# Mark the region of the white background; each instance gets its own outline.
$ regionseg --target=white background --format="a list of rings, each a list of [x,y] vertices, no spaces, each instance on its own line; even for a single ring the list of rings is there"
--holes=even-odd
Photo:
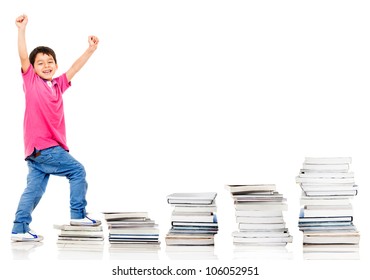
[[[265,279],[287,276],[305,279],[331,277],[342,279],[366,273],[365,263],[369,261],[369,231],[366,225],[368,210],[366,204],[369,191],[369,126],[370,22],[368,1],[201,1],[44,1],[2,1],[0,5],[1,65],[0,121],[1,127],[1,210],[0,245],[1,273],[13,273],[13,280],[36,274],[40,276],[49,275],[56,279],[70,275],[109,279],[111,269],[117,266],[168,266],[193,267],[241,265],[258,266]],[[34,213],[32,228],[45,236],[44,246],[21,252],[10,245],[10,234],[17,203],[26,183],[27,167],[24,161],[22,132],[24,105],[15,20],[22,12],[28,15],[27,37],[28,51],[39,45],[47,45],[56,51],[59,67],[58,75],[66,71],[88,46],[87,37],[93,34],[100,38],[99,48],[84,68],[76,75],[64,97],[68,142],[71,154],[84,164],[88,175],[88,211],[98,216],[105,211],[146,211],[160,225],[162,248],[155,261],[114,259],[107,251],[96,257],[74,254],[61,256],[55,244],[57,233],[51,226],[69,221],[69,184],[65,178],[51,177],[46,193]],[[353,202],[355,213],[354,222],[361,233],[361,259],[356,261],[325,262],[302,260],[302,233],[297,228],[300,189],[295,180],[305,156],[352,156],[352,167],[360,192]],[[285,218],[295,242],[287,247],[289,259],[280,262],[250,258],[242,260],[236,258],[230,233],[236,228],[232,200],[223,185],[231,183],[274,183],[288,200],[289,208]],[[165,200],[168,193],[216,190],[220,230],[217,236],[212,260],[196,261],[186,260],[174,261],[166,251],[164,236],[169,228],[171,208]],[[61,259],[85,259],[76,263]],[[32,260],[28,262],[16,260],[20,258]]]

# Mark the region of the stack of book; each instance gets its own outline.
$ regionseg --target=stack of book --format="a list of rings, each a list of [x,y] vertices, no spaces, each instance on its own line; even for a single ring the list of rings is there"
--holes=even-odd
[[[357,195],[358,187],[355,183],[354,177],[354,173],[350,171],[351,157],[306,157],[296,181],[300,186],[302,190],[301,201],[301,209],[299,219],[299,228],[303,233],[303,251],[306,257],[314,256],[314,253],[319,253],[320,258],[352,257],[357,255],[358,251],[360,235],[353,223],[353,208],[351,202],[352,198]]]
[[[195,246],[214,245],[214,237],[218,230],[218,225],[216,213],[217,209],[215,199],[217,194],[213,192],[209,192],[205,193],[174,193],[168,196],[167,197],[167,202],[174,208],[171,217],[171,228],[167,234],[165,239],[167,245],[191,245]]]
[[[159,229],[154,220],[150,219],[147,212],[104,212],[104,217],[107,224],[109,235],[110,250],[121,249],[142,249],[146,250],[155,249],[155,250],[160,248],[159,233]]]
[[[234,202],[236,219],[238,226],[238,230],[233,232],[233,241],[235,245],[262,246],[284,246],[288,243],[292,243],[292,238],[285,223],[283,215],[283,211],[287,210],[286,200],[283,195],[276,191],[276,186],[273,184],[246,184],[244,185],[226,185],[225,188],[230,192]]]
[[[64,224],[62,225],[54,225],[55,229],[59,230],[58,238],[57,242],[58,248],[63,249],[68,249],[91,250],[103,250],[104,246],[104,238],[103,229],[101,225],[97,226],[75,226]]]

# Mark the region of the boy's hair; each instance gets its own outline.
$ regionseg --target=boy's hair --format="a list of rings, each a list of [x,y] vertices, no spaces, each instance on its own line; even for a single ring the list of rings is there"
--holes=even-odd
[[[30,53],[29,58],[30,62],[34,67],[35,59],[38,53],[46,54],[47,55],[52,56],[56,64],[57,64],[56,56],[54,51],[50,48],[45,46],[41,46],[37,47]]]

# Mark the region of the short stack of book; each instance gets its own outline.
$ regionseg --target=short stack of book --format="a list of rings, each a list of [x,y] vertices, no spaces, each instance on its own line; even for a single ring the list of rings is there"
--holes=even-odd
[[[167,202],[174,208],[171,217],[171,228],[167,234],[165,240],[167,245],[187,245],[193,246],[214,245],[214,237],[218,230],[218,225],[216,213],[217,208],[215,200],[217,193],[211,192],[202,192],[198,193],[174,193],[167,196]]]
[[[92,250],[90,251],[99,250],[97,251],[103,250],[104,246],[104,238],[103,229],[101,225],[97,226],[76,226],[65,224],[61,225],[54,225],[55,229],[59,230],[58,238],[57,243],[59,249],[64,249]]]
[[[262,246],[284,246],[292,242],[292,238],[286,225],[284,220],[283,211],[287,210],[286,199],[277,191],[275,184],[247,184],[243,185],[226,185],[225,188],[230,192],[234,202],[236,221],[238,225],[238,230],[233,232],[233,241],[235,245]]]
[[[159,229],[154,220],[150,219],[147,212],[103,212],[108,229],[109,235],[110,251],[117,249],[156,250],[160,248],[159,233]]]
[[[354,173],[350,171],[351,157],[306,157],[296,181],[300,186],[302,190],[301,201],[301,209],[299,219],[299,228],[303,233],[303,250],[305,258],[357,258],[358,252],[360,235],[353,222],[353,208],[351,202],[353,197],[357,195],[358,187],[355,183],[354,177]]]

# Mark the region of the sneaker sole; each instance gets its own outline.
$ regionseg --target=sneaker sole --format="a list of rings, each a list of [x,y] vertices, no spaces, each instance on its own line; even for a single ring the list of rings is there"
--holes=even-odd
[[[11,241],[16,242],[39,242],[43,240],[43,237],[40,236],[36,238],[31,238],[33,239],[29,238],[28,240],[28,238],[16,237],[11,237]]]

